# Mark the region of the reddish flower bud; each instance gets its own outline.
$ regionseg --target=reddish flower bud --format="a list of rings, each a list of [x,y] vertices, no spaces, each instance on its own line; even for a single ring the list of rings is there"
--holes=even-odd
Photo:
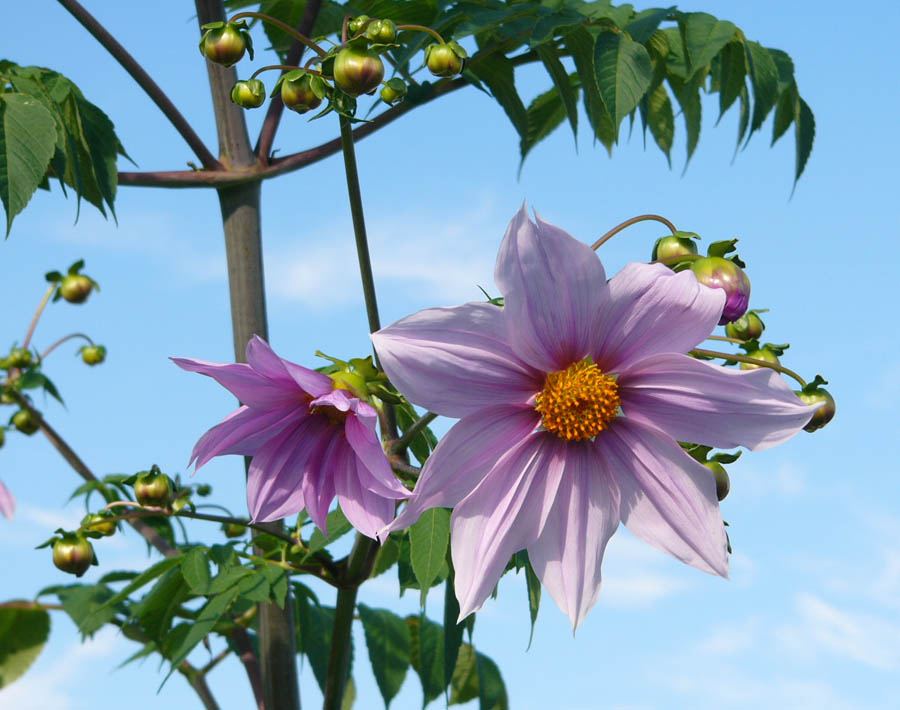
[[[84,303],[87,299],[93,288],[93,284],[89,277],[79,274],[71,274],[63,278],[59,288],[60,295],[69,303],[78,304]]]
[[[95,561],[95,556],[92,544],[79,534],[65,534],[62,538],[55,541],[52,550],[52,557],[54,565],[62,571],[81,577]]]
[[[334,80],[342,91],[352,96],[356,96],[374,91],[384,78],[384,66],[382,60],[374,53],[361,47],[347,46],[336,55],[333,71]]]
[[[734,262],[724,258],[712,256],[693,261],[691,268],[700,283],[712,288],[720,288],[726,292],[726,302],[719,323],[721,325],[735,321],[743,315],[748,308],[751,288],[750,281],[745,272]]]
[[[202,27],[205,31],[200,41],[199,46],[201,53],[213,62],[228,67],[239,61],[247,50],[252,60],[253,56],[252,42],[245,21],[235,23],[216,22],[207,24]]]

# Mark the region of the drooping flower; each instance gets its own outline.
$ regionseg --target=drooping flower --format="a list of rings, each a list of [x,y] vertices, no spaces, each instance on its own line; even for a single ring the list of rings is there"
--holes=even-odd
[[[278,357],[266,342],[255,335],[246,347],[247,363],[215,363],[183,358],[171,358],[180,368],[210,376],[240,399],[243,405],[199,438],[190,458],[196,470],[217,455],[235,454],[252,456],[247,483],[248,508],[254,521],[267,522],[306,510],[316,525],[325,533],[328,510],[336,495],[347,519],[361,532],[371,537],[394,517],[395,502],[410,495],[394,475],[375,431],[376,409],[326,375]]]
[[[700,285],[690,271],[675,273],[660,264],[630,264],[608,282],[600,260],[587,246],[544,221],[530,222],[524,205],[508,228],[497,259],[495,280],[506,301],[502,308],[484,302],[420,311],[372,335],[390,381],[412,402],[439,414],[460,418],[431,454],[405,510],[382,533],[412,524],[426,508],[452,506],[451,544],[461,618],[479,609],[491,593],[512,554],[525,549],[538,576],[576,628],[599,596],[601,561],[608,541],[622,521],[638,538],[703,571],[727,577],[726,538],[713,473],[685,453],[678,440],[720,447],[766,448],[790,438],[806,424],[814,410],[802,404],[776,371],[735,372],[684,355],[711,334],[722,313],[725,292]]]
[[[15,511],[15,500],[12,494],[4,484],[2,480],[0,480],[0,514],[9,519],[12,519]]]

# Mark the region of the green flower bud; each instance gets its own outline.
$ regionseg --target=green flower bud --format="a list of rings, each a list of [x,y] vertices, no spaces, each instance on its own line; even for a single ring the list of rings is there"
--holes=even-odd
[[[336,55],[333,70],[334,81],[345,93],[355,97],[361,94],[373,92],[382,81],[384,76],[384,66],[382,60],[374,53],[361,47],[347,46]]]
[[[64,277],[61,282],[59,289],[60,294],[68,303],[79,304],[84,303],[87,299],[93,288],[93,282],[86,276],[79,274],[71,274]]]
[[[262,81],[258,79],[251,79],[236,82],[231,91],[231,100],[240,107],[247,109],[257,108],[264,103],[266,96],[266,90]]]
[[[81,529],[90,533],[95,533],[101,536],[112,536],[116,531],[116,522],[107,519],[114,516],[109,513],[100,513],[96,514],[88,514],[81,520]]]
[[[408,88],[405,82],[401,79],[395,77],[387,82],[380,92],[380,98],[387,103],[393,105],[401,101],[407,93]]]
[[[92,545],[83,535],[79,534],[66,533],[53,544],[52,557],[54,565],[62,571],[81,577],[96,560]]]
[[[105,361],[106,355],[106,348],[101,345],[89,345],[91,346],[86,346],[81,349],[81,356],[84,363],[90,366],[94,366]]]
[[[832,395],[825,389],[818,388],[810,392],[804,392],[800,391],[796,392],[798,396],[805,404],[812,405],[819,403],[823,404],[814,413],[811,419],[803,429],[809,432],[813,432],[823,427],[831,421],[835,415],[836,411],[836,404]]]
[[[6,359],[7,363],[7,368],[23,368],[32,364],[32,353],[28,350],[24,348],[14,348]]]
[[[253,56],[252,41],[245,21],[235,23],[216,22],[207,24],[202,27],[205,31],[199,43],[199,49],[209,60],[227,67],[233,65],[241,59],[247,50],[252,61]]]
[[[455,40],[444,44],[431,44],[426,48],[425,63],[430,72],[434,75],[440,77],[448,77],[457,75],[462,71],[464,60],[468,55],[465,51]]]
[[[348,31],[351,33],[355,33],[371,18],[367,15],[364,14],[352,19],[348,23]]]
[[[696,255],[698,251],[695,240],[689,237],[685,237],[673,235],[669,235],[661,238],[656,241],[653,248],[651,256],[651,261],[664,260],[680,256]]]
[[[14,414],[11,421],[15,428],[22,433],[29,436],[35,433],[39,429],[40,425],[39,419],[32,414],[29,410],[23,408]]]
[[[171,502],[172,484],[168,476],[160,471],[157,466],[153,466],[150,471],[140,473],[134,485],[135,497],[142,506],[165,507]]]
[[[765,361],[777,365],[781,364],[778,358],[771,350],[766,348],[762,348],[747,353],[747,357]],[[751,370],[763,367],[752,363],[742,362],[740,364],[740,369],[745,370]]]
[[[281,82],[281,97],[286,107],[301,114],[315,108],[321,104],[322,99],[312,90],[312,75],[304,73],[294,76],[295,72],[291,72],[285,76]]]
[[[365,378],[356,372],[340,371],[329,375],[335,384],[335,388],[347,390],[357,397],[364,400],[368,400],[368,390]]]
[[[719,501],[725,500],[730,490],[730,480],[726,470],[722,464],[713,460],[705,462],[703,464],[714,473],[716,484],[717,497]]]
[[[394,22],[388,19],[376,20],[368,25],[365,32],[365,36],[374,43],[381,44],[391,44],[396,40],[397,34],[396,26]]]
[[[225,536],[229,538],[236,538],[244,536],[247,530],[246,526],[236,523],[223,523],[222,529]]]
[[[759,339],[764,330],[764,324],[756,313],[748,312],[735,321],[726,325],[726,335],[729,337],[744,340]]]

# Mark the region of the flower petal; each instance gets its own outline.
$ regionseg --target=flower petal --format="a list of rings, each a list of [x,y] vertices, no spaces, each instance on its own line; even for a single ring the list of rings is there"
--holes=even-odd
[[[620,524],[619,489],[609,472],[600,468],[595,446],[592,442],[566,445],[565,466],[557,495],[541,534],[528,548],[529,558],[535,572],[558,605],[569,617],[574,631],[598,599],[601,583],[601,563],[607,543]]]
[[[359,469],[359,478],[361,485],[379,496],[392,499],[404,499],[410,497],[410,492],[394,475],[383,448],[374,430],[366,426],[355,416],[350,415],[345,422],[345,432],[348,442],[360,464]],[[393,518],[393,509],[385,524]]]
[[[333,381],[326,375],[293,363],[278,356],[267,342],[255,334],[247,344],[246,355],[248,363],[259,373],[272,380],[298,385],[302,390],[314,397],[318,397],[333,389]]]
[[[268,410],[260,410],[245,406],[242,406],[204,434],[194,446],[189,464],[195,463],[195,471],[216,456],[234,454],[254,456],[262,445],[291,425],[296,423],[306,415],[292,406]]]
[[[745,446],[753,450],[766,449],[783,442],[798,433],[811,417],[818,405],[806,406],[793,392],[779,373],[768,368],[746,371],[733,370],[685,356],[668,354],[653,356],[637,363],[619,377],[618,382],[623,411],[632,419],[649,424],[670,434],[673,438],[722,448]]]
[[[304,495],[300,486],[302,471],[307,460],[325,434],[324,430],[315,417],[306,417],[267,441],[253,458],[248,471],[247,490],[248,507],[253,521],[266,522],[279,519],[287,515],[297,513],[305,507]]]
[[[12,494],[2,481],[0,479],[0,511],[6,518],[11,519],[13,518],[15,509],[15,500]]]
[[[287,388],[282,384],[272,381],[256,372],[250,365],[243,363],[216,363],[188,358],[173,358],[171,360],[182,369],[206,375],[212,378],[235,395],[241,403],[262,408],[283,406],[289,403],[301,401],[303,394],[298,388]]]
[[[716,327],[726,299],[722,289],[711,289],[701,285],[691,271],[675,273],[661,264],[630,263],[609,281],[610,303],[603,311],[600,326],[597,331],[594,359],[604,371],[619,372],[640,359],[660,353],[685,353],[704,340]]]
[[[333,458],[340,449],[349,448],[343,438],[339,427],[328,424],[324,418],[316,417],[322,427],[304,468],[300,485],[306,505],[306,509],[316,526],[327,536],[327,518],[329,509],[336,493],[333,471]]]
[[[726,577],[728,573],[727,545],[724,525],[718,503],[714,475],[710,470],[687,455],[675,441],[661,432],[625,417],[620,417],[613,426],[601,433],[596,441],[601,467],[611,472],[619,487],[622,520],[633,534],[653,546],[700,570]]]
[[[453,417],[462,417],[484,407],[502,403],[523,403],[543,386],[543,375],[522,362],[506,342],[502,308],[486,303],[470,303],[459,307],[427,309],[407,317],[371,335],[382,365],[394,386],[412,402],[442,415]]]
[[[335,487],[341,509],[348,520],[359,532],[371,538],[375,538],[377,532],[390,522],[394,515],[395,507],[395,500],[383,497],[362,485],[363,476],[368,472],[363,463],[353,455],[352,451],[345,454],[346,464],[335,469]]]
[[[455,507],[478,486],[500,457],[532,433],[540,422],[540,417],[532,407],[505,405],[487,408],[463,418],[452,427],[435,448],[425,465],[411,497],[403,511],[381,536],[383,540],[388,532],[410,526],[428,509],[436,507]]]
[[[531,545],[541,533],[557,492],[565,460],[565,445],[553,435],[540,431],[527,437],[500,459],[474,491],[455,508],[451,518],[451,554],[456,575],[455,590],[460,606],[460,620],[481,608],[498,581],[511,555]]]
[[[500,248],[495,269],[495,280],[505,299],[504,314],[509,342],[515,352],[530,365],[545,372],[561,370],[588,355],[601,310],[608,301],[608,288],[604,269],[596,254],[585,244],[576,240],[564,231],[537,218],[537,224],[530,222],[524,204],[510,224]]]

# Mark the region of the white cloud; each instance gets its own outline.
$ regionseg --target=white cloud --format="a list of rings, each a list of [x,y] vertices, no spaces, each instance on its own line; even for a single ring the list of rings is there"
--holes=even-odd
[[[605,556],[603,568],[603,586],[598,603],[603,606],[618,607],[641,607],[648,606],[693,587],[696,583],[688,578],[668,572],[666,568],[671,566],[672,562],[665,554],[638,540],[621,528],[610,542]]]
[[[715,656],[729,656],[738,654],[749,649],[758,642],[761,631],[761,620],[756,617],[752,617],[742,622],[720,626],[698,643],[698,652]]]

